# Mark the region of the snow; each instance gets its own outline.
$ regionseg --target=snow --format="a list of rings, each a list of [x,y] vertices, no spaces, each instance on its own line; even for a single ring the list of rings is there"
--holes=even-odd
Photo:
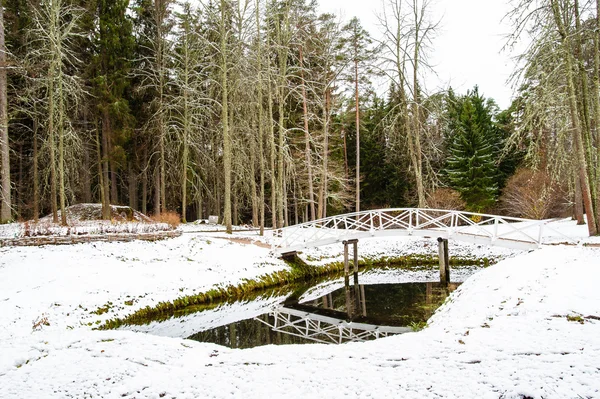
[[[180,237],[159,242],[101,243],[54,247],[0,248],[0,398],[128,397],[133,398],[317,397],[488,398],[600,398],[600,289],[600,249],[557,245],[524,254],[496,249],[452,244],[451,252],[505,259],[469,277],[436,313],[423,331],[368,342],[340,345],[268,346],[245,350],[234,350],[208,344],[129,331],[96,331],[91,328],[105,320],[126,315],[145,306],[271,273],[288,267],[270,255],[268,248],[228,241],[217,233],[186,233]],[[404,238],[364,241],[358,245],[363,256],[393,256],[415,252],[433,255],[438,248],[429,240]],[[340,248],[331,247],[309,250],[303,256],[315,264],[340,259]],[[279,298],[273,297],[248,305],[244,311],[251,315]],[[559,230],[577,236],[584,227],[566,223]],[[49,324],[33,331],[32,322],[46,316]],[[111,302],[108,312],[99,316],[90,312]],[[235,236],[257,239],[254,232],[246,231]],[[209,313],[188,316],[212,320]]]

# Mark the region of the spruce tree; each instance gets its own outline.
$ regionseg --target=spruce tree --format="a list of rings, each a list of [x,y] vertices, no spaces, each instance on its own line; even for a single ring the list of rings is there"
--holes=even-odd
[[[450,186],[459,192],[467,205],[467,209],[471,211],[480,212],[490,208],[494,203],[498,192],[498,175],[495,163],[498,147],[497,132],[492,119],[492,110],[493,102],[488,102],[479,94],[477,86],[473,91],[464,96],[456,97],[451,90],[448,96],[447,113],[450,131],[449,157],[444,171]]]

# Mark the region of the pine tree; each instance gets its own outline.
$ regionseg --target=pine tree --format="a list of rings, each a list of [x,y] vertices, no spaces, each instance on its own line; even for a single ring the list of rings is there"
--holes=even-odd
[[[124,158],[123,144],[126,140],[132,116],[131,116],[128,102],[124,96],[129,83],[127,77],[133,52],[134,41],[131,20],[126,11],[130,0],[98,0],[97,9],[99,21],[96,47],[94,87],[99,109],[102,131],[102,161],[103,171],[100,177],[103,186],[102,191],[103,218],[110,218],[109,203],[118,203],[117,186],[117,163],[123,163],[123,159],[119,160],[117,154],[121,154],[120,158]],[[111,182],[109,185],[109,169]]]
[[[456,97],[451,90],[448,96],[448,115],[450,131],[449,157],[448,157],[445,172],[449,185],[460,193],[470,211],[480,212],[488,209],[495,201],[498,191],[498,175],[495,163],[497,152],[496,130],[492,118],[491,102],[486,102],[476,86],[473,91],[464,96]]]

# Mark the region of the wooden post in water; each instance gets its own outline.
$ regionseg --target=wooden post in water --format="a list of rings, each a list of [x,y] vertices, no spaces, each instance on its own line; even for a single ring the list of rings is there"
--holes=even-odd
[[[345,286],[348,287],[349,285],[349,269],[348,248],[348,243],[347,241],[343,241],[344,249],[344,266]]]
[[[358,287],[358,240],[351,240],[353,241],[354,259],[354,285]]]
[[[439,268],[440,266],[440,282],[445,285],[449,284],[450,280],[449,252],[448,245],[448,239],[440,237],[438,239]]]
[[[353,270],[354,274],[354,280],[355,284],[358,284],[358,249],[357,245],[358,241],[356,238],[352,240],[347,240],[343,241],[344,249],[344,265],[345,285],[349,287],[349,272],[350,274],[349,262],[348,245],[353,243],[353,262],[354,266]]]

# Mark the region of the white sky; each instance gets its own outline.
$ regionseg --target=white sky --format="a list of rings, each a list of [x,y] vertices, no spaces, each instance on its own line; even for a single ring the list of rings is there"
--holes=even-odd
[[[509,53],[500,51],[505,43],[504,35],[511,31],[509,24],[501,21],[510,7],[507,0],[433,0],[432,5],[433,19],[442,21],[431,51],[430,60],[438,76],[427,77],[426,88],[430,93],[450,85],[459,93],[464,93],[475,85],[479,85],[480,93],[486,97],[495,99],[502,110],[510,105],[512,90],[507,81],[514,68],[514,64]],[[376,14],[381,8],[381,0],[320,0],[320,12],[333,12],[343,16],[344,22],[356,15],[364,26],[374,38],[379,36]]]

